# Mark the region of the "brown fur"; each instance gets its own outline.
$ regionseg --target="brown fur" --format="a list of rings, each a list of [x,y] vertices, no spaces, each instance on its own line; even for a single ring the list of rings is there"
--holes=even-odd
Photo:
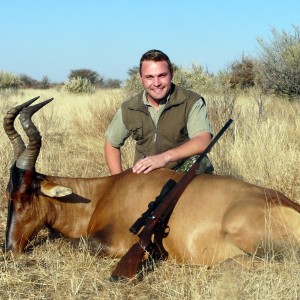
[[[129,228],[147,208],[149,202],[155,199],[168,179],[179,180],[182,174],[166,169],[159,169],[146,174],[135,174],[130,170],[114,176],[91,179],[49,177],[35,172],[35,165],[41,146],[41,136],[31,119],[32,115],[54,99],[47,100],[35,105],[30,105],[39,98],[36,97],[8,111],[4,118],[4,129],[13,146],[15,155],[15,163],[12,167],[7,192],[9,206],[4,251],[21,252],[44,225],[53,229],[70,238],[84,237],[101,247],[103,254],[113,256],[122,256],[138,238],[129,233]],[[286,248],[294,245],[299,246],[300,230],[300,206],[278,192],[253,185],[229,177],[201,175],[193,179],[179,199],[169,222],[170,230],[168,237],[164,239],[164,246],[169,253],[169,257],[181,262],[206,265],[210,266],[235,257],[250,253],[263,256],[270,253],[281,254]],[[29,140],[27,147],[14,127],[14,121],[18,114],[25,133]]]
[[[298,245],[300,237],[300,214],[294,209],[300,207],[282,194],[228,177],[209,175],[201,175],[196,177],[186,189],[177,204],[169,222],[170,234],[163,242],[170,258],[181,262],[206,265],[211,266],[231,258],[245,254],[265,255],[271,250],[281,253],[287,245]],[[46,187],[58,185],[71,188],[74,193],[60,198],[53,198],[43,195],[36,195],[30,203],[23,203],[23,210],[15,214],[15,226],[11,237],[15,240],[11,242],[15,251],[22,251],[31,237],[45,224],[52,227],[67,237],[73,238],[86,237],[94,243],[102,247],[105,255],[120,257],[139,239],[128,231],[133,222],[147,209],[147,204],[159,194],[164,183],[171,178],[178,181],[182,175],[168,169],[160,169],[147,174],[135,174],[130,170],[114,176],[92,179],[76,179],[53,177],[47,177],[47,181],[42,180],[39,184]],[[295,208],[289,208],[291,202]],[[24,217],[29,214],[30,218]]]

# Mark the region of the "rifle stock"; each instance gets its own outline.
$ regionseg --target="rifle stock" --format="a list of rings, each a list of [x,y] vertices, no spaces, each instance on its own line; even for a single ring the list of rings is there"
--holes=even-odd
[[[152,235],[155,234],[155,229],[159,222],[164,222],[171,214],[177,202],[187,186],[193,180],[197,173],[195,173],[199,166],[201,161],[210,151],[214,145],[227,129],[233,121],[230,118],[224,126],[194,163],[187,173],[185,173],[175,186],[168,192],[161,203],[156,207],[144,228],[138,235],[140,239],[139,242],[135,243],[121,259],[112,273],[110,278],[114,281],[134,278],[137,274],[142,265],[144,256],[148,248],[152,243]]]
[[[133,278],[137,275],[138,270],[142,267],[143,258],[146,252],[138,242],[132,246],[129,250],[122,258],[117,265],[115,269],[112,273],[110,277],[111,281],[120,281]]]

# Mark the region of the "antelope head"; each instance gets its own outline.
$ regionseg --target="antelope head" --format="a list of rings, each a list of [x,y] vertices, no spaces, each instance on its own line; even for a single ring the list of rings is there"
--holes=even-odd
[[[13,146],[14,156],[13,164],[10,171],[10,178],[7,187],[6,193],[8,201],[8,214],[5,240],[3,246],[4,253],[11,250],[19,252],[23,250],[29,241],[46,223],[46,211],[40,208],[40,196],[54,196],[58,197],[67,195],[72,193],[71,189],[51,184],[51,189],[47,183],[46,176],[40,174],[35,171],[35,165],[41,148],[42,138],[39,132],[31,119],[32,115],[44,106],[53,100],[53,98],[32,106],[29,106],[40,97],[36,97],[24,103],[9,110],[5,116],[3,122],[4,129]],[[28,138],[28,143],[27,148],[21,137],[15,129],[14,122],[18,114],[20,122],[25,133]]]

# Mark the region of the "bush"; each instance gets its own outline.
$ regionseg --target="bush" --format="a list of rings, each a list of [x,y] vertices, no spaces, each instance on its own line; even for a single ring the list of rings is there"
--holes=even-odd
[[[39,82],[39,88],[44,89],[49,89],[51,87],[51,83],[50,79],[46,76],[43,76],[42,80]]]
[[[68,81],[64,83],[64,89],[71,93],[78,94],[90,94],[95,92],[95,87],[89,80],[85,78],[77,77],[78,78],[73,78]]]
[[[109,88],[113,89],[122,87],[121,86],[121,82],[122,84],[121,80],[115,79],[106,79],[105,81],[104,79],[103,86],[101,87],[105,88]]]
[[[91,84],[95,85],[102,86],[103,82],[103,78],[96,72],[88,69],[78,69],[74,70],[71,70],[71,71],[68,77],[69,80],[80,78],[89,80]]]
[[[22,85],[22,83],[19,76],[13,73],[6,72],[4,71],[0,71],[0,90],[9,89],[19,89]]]
[[[298,96],[300,95],[300,32],[299,27],[294,27],[294,33],[290,34],[284,31],[279,32],[274,29],[272,31],[273,38],[270,42],[266,42],[258,38],[258,42],[261,48],[260,51],[260,55],[258,59],[261,85],[265,90],[269,90],[279,95]]]
[[[137,72],[133,72],[130,74],[130,78],[125,81],[124,84],[124,89],[127,97],[130,97],[142,91],[143,91],[143,87],[140,81],[140,76],[138,70]],[[128,75],[131,69],[129,69],[128,73]]]
[[[31,77],[25,74],[21,74],[20,77],[20,79],[22,83],[22,87],[25,88],[38,88],[39,82]]]
[[[243,56],[242,54],[241,61],[237,60],[235,61],[231,64],[229,74],[230,72],[230,78],[229,83],[231,88],[235,88],[246,89],[254,86],[255,84],[255,77],[254,68],[255,64],[253,60],[251,58]]]
[[[208,73],[208,72],[203,70],[203,69],[200,65],[196,64],[192,64],[191,68],[186,68],[174,66],[174,76],[173,81],[175,84],[187,89],[193,90],[201,94],[209,92],[214,89],[215,83],[215,79],[213,75]]]
[[[28,89],[26,88],[39,89],[48,89],[53,86],[53,85],[50,80],[47,76],[43,76],[42,80],[40,81],[36,80],[25,74],[21,74],[20,77],[20,79],[22,83],[22,88]]]

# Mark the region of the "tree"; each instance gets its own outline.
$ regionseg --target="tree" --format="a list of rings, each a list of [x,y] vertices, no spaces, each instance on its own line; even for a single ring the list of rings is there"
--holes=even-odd
[[[47,77],[49,76],[43,76],[42,80],[40,81],[39,86],[41,89],[49,89],[51,85],[51,82],[49,78]]]
[[[71,71],[68,77],[69,79],[69,80],[77,78],[80,78],[89,80],[91,84],[96,85],[102,86],[103,84],[103,77],[102,77],[96,72],[89,69],[77,69],[75,70],[71,70]]]
[[[273,28],[272,33],[273,39],[267,42],[260,38],[258,40],[260,48],[260,55],[258,59],[259,65],[260,78],[263,86],[265,89],[273,91],[277,94],[293,96],[300,96],[300,32],[299,27],[293,26],[294,32],[291,34],[284,31],[279,32]]]
[[[20,77],[20,79],[22,83],[22,87],[25,88],[37,88],[39,84],[39,82],[31,77],[25,74],[21,74]]]
[[[120,88],[121,86],[122,81],[117,79],[108,79],[104,80],[104,82],[103,87],[106,88],[112,88],[112,89],[116,88]]]
[[[127,73],[129,76],[131,78],[139,74],[139,66],[135,66],[133,67],[128,69]]]

